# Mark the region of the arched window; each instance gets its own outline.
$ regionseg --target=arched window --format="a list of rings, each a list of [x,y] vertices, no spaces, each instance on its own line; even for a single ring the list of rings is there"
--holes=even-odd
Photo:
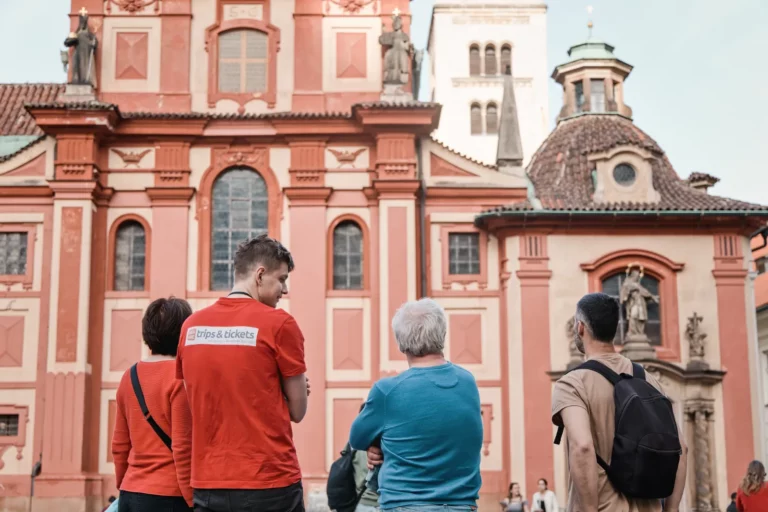
[[[363,233],[361,228],[355,221],[347,220],[338,224],[333,230],[333,290],[363,290]]]
[[[119,225],[115,237],[114,262],[114,291],[143,291],[145,287],[146,255],[146,234],[142,224],[134,220],[126,220]]]
[[[496,134],[498,130],[498,120],[497,107],[495,103],[489,103],[486,107],[486,134]]]
[[[506,44],[502,46],[501,50],[500,65],[501,63],[500,70],[501,74],[507,74],[507,69],[511,69],[512,50],[510,45]]]
[[[470,76],[477,76],[481,74],[481,62],[480,47],[475,44],[470,46],[469,58],[469,62]]]
[[[497,69],[497,65],[496,50],[494,45],[490,44],[485,47],[485,75],[495,75],[498,73]]]
[[[652,345],[661,345],[661,319],[659,303],[647,296],[659,297],[659,280],[645,273],[640,280],[640,288],[633,292],[644,296],[647,310],[647,321],[645,327],[645,332]],[[621,290],[627,278],[626,272],[621,272],[602,279],[602,292],[621,300]],[[618,344],[624,343],[628,328],[628,312],[624,304],[619,309],[620,315],[619,324],[614,342]]]
[[[211,246],[210,290],[227,290],[233,286],[233,257],[239,243],[268,232],[268,197],[266,184],[261,175],[249,168],[237,167],[224,172],[214,182],[212,191]]]
[[[471,106],[471,134],[474,135],[482,134],[482,113],[481,106],[477,103],[473,103]]]
[[[262,93],[267,91],[268,38],[267,34],[260,31],[248,29],[240,29],[222,33],[219,37],[218,54],[218,79],[219,93]]]

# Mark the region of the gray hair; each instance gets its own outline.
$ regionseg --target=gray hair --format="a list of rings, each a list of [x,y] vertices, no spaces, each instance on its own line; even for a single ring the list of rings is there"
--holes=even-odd
[[[424,298],[417,301],[410,301],[403,304],[397,311],[392,320],[392,328],[400,350],[402,353],[418,357],[430,354],[442,354],[445,344],[447,325],[444,309],[434,299]]]

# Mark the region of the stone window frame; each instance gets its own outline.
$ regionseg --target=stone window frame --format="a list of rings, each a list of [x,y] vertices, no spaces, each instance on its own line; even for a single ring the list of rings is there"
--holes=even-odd
[[[266,184],[268,201],[268,233],[270,237],[280,240],[280,223],[282,216],[283,193],[274,171],[269,167],[269,150],[265,147],[255,146],[233,147],[214,147],[211,152],[211,165],[203,174],[198,189],[195,204],[195,216],[198,226],[198,255],[196,291],[187,295],[199,297],[221,297],[221,291],[210,290],[211,264],[212,222],[212,197],[213,185],[217,177],[228,170],[237,167],[246,167],[261,175]]]
[[[664,256],[654,252],[643,249],[623,249],[608,253],[591,262],[581,263],[581,269],[587,272],[588,282],[588,292],[593,293],[602,291],[602,281],[607,278],[619,272],[624,272],[629,264],[638,264],[643,266],[644,271],[659,281],[660,310],[661,326],[661,344],[655,347],[658,358],[669,361],[680,361],[680,329],[678,303],[677,274],[684,269],[684,263],[675,262]]]
[[[487,102],[484,109],[483,124],[483,133],[487,135],[498,135],[499,129],[500,113],[500,109],[499,104],[495,101],[492,100]],[[489,109],[492,107],[495,111],[495,118],[493,126],[490,122]]]
[[[146,218],[140,215],[129,213],[120,216],[112,222],[108,236],[108,260],[106,282],[106,291],[109,297],[146,297],[149,291],[150,283],[151,255],[151,242],[152,238],[150,225]],[[145,255],[144,278],[144,286],[143,290],[139,290],[119,291],[115,289],[116,263],[116,253],[117,233],[121,226],[127,222],[136,222],[140,224],[144,230],[145,236]]]
[[[16,436],[0,436],[0,471],[4,466],[2,457],[6,451],[12,447],[15,447],[17,451],[16,457],[17,461],[22,459],[22,451],[26,444],[26,438],[27,424],[29,420],[29,407],[25,406],[8,404],[0,404],[0,415],[18,415],[19,419],[18,424],[18,432]]]
[[[32,223],[0,223],[0,233],[26,233],[27,237],[26,259],[27,257],[25,272],[24,274],[6,274],[0,275],[0,285],[4,285],[7,287],[20,283],[24,290],[29,290],[33,287],[34,275],[34,255],[37,227],[37,225]]]
[[[488,287],[488,234],[484,231],[478,229],[473,225],[468,223],[466,224],[441,224],[440,229],[440,235],[442,263],[441,267],[442,283],[443,290],[451,290],[453,282],[465,286],[474,283],[478,283],[479,289],[483,290]],[[474,233],[478,234],[478,246],[479,272],[476,274],[450,274],[450,249],[449,244],[450,234],[459,234],[461,233]]]
[[[343,214],[333,219],[327,230],[326,245],[327,249],[326,264],[327,262],[326,281],[326,295],[329,297],[368,297],[371,295],[370,276],[371,261],[370,246],[370,231],[366,223],[360,216],[353,214]],[[335,229],[343,222],[353,222],[358,225],[362,232],[362,289],[350,290],[334,289],[333,284],[333,241]]]
[[[238,0],[234,2],[218,2],[217,9],[217,21],[205,30],[205,47],[208,54],[208,108],[215,108],[218,101],[228,99],[236,102],[239,106],[238,113],[245,113],[245,104],[256,99],[266,102],[268,108],[275,109],[277,98],[277,55],[280,48],[280,29],[265,20],[269,20],[269,2],[261,0]],[[218,55],[219,37],[222,33],[235,30],[255,30],[266,34],[268,39],[267,46],[267,71],[266,91],[262,93],[250,93],[242,92],[238,93],[220,92],[218,85],[219,59]],[[263,5],[263,20],[247,19],[248,18],[223,20],[223,3],[229,3]]]
[[[481,44],[477,42],[472,42],[469,46],[469,77],[478,77],[482,76],[483,68],[483,50]],[[473,62],[473,50],[477,50],[476,62]],[[473,73],[473,70],[476,70],[476,73]]]
[[[650,151],[633,145],[621,145],[602,152],[590,154],[587,159],[597,173],[597,181],[595,185],[594,198],[597,202],[611,202],[605,196],[619,193],[626,196],[623,201],[654,203],[660,201],[660,194],[654,187],[652,161],[654,157]],[[635,179],[631,184],[626,185],[616,182],[613,173],[615,167],[621,164],[627,164],[635,169]],[[642,198],[636,196],[642,193],[645,188],[645,194]]]

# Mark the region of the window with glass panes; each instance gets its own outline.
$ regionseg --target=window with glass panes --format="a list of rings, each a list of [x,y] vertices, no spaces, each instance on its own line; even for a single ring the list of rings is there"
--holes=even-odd
[[[214,183],[212,191],[211,276],[210,286],[212,290],[227,290],[233,286],[233,257],[240,243],[268,232],[268,197],[266,184],[261,175],[249,168],[233,168],[221,174]]]
[[[449,274],[454,275],[471,275],[480,274],[479,245],[479,233],[449,233]]]
[[[25,232],[0,232],[0,275],[25,275],[27,270],[27,252],[28,234]]]
[[[363,290],[363,240],[362,231],[359,225],[353,221],[343,221],[334,228],[333,237],[333,289],[340,290]]]
[[[576,112],[578,113],[583,111],[583,106],[585,102],[585,98],[584,94],[583,83],[582,81],[574,82],[575,94],[575,102]]]
[[[646,300],[648,318],[646,323],[645,332],[650,340],[652,345],[661,345],[661,321],[659,304],[653,301]],[[602,280],[602,292],[619,300],[621,287],[627,277],[625,273],[621,272]],[[623,343],[628,327],[627,312],[622,304],[619,309],[620,315],[620,319],[619,324],[614,342],[618,344]],[[642,278],[640,284],[648,290],[653,296],[659,296],[659,281],[653,277],[646,274]]]
[[[247,93],[266,92],[267,86],[268,34],[259,31],[248,29],[242,29],[225,32],[219,35],[218,48],[218,88],[220,93]]]
[[[486,107],[486,134],[496,134],[498,130],[498,122],[497,107],[495,103],[489,103]]]
[[[590,81],[590,108],[591,112],[600,113],[605,112],[605,82],[601,79],[594,79]]]
[[[114,291],[140,291],[145,289],[146,235],[143,227],[138,221],[126,221],[119,226],[116,234],[115,245],[115,254]]]
[[[0,437],[15,437],[19,435],[19,415],[11,414],[4,414],[0,416]]]

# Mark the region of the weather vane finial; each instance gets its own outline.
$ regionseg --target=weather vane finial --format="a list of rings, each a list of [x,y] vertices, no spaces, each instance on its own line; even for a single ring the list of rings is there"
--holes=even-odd
[[[401,13],[401,12],[398,7],[394,7],[396,8],[392,11],[392,17],[399,17]]]
[[[593,8],[590,4],[586,9],[588,14],[588,21],[587,25],[589,32],[588,39],[591,39],[592,35],[592,31],[593,25],[592,16]]]

